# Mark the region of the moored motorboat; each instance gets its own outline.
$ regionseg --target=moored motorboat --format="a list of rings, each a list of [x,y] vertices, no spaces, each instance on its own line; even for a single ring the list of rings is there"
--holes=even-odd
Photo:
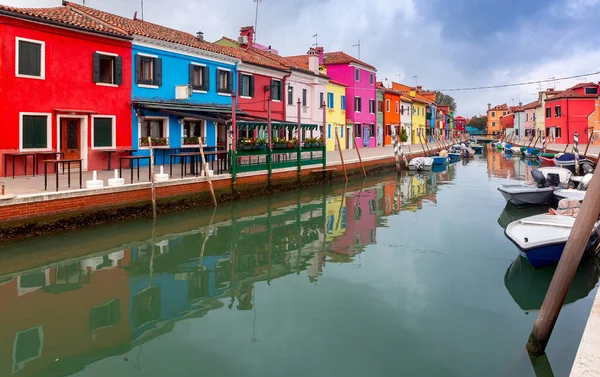
[[[583,202],[585,195],[593,174],[587,174],[582,177],[571,177],[571,182],[576,184],[576,189],[564,189],[556,190],[554,193],[555,198],[559,201],[563,199],[576,200]]]
[[[483,149],[483,146],[479,144],[473,143],[470,146],[470,148],[474,150],[475,153],[482,153]]]
[[[518,156],[522,155],[522,152],[520,148],[518,147],[511,147],[510,150],[511,148],[511,153],[514,155]]]
[[[558,153],[553,160],[555,166],[565,168],[575,173],[576,168],[575,167],[575,155],[570,153]],[[581,169],[584,164],[589,164],[592,168],[596,165],[592,161],[585,158],[579,158],[578,162]]]
[[[538,157],[539,161],[544,164],[549,165],[554,165],[554,160],[555,154],[553,153],[540,153]]]
[[[547,180],[549,174],[554,174],[558,175],[559,184],[562,185],[567,186],[572,177],[571,171],[567,169],[556,167],[541,167],[536,170],[541,172]]]
[[[429,157],[418,157],[411,159],[408,165],[409,170],[415,171],[430,170],[432,169],[433,163],[433,159]]]
[[[535,268],[540,268],[546,266],[555,264],[559,261],[575,221],[574,217],[562,215],[541,214],[515,221],[508,225],[505,231],[505,235],[519,248],[520,252],[531,264]],[[585,251],[585,255],[595,255],[597,251],[599,238],[597,231],[600,226],[600,222],[596,222],[586,246]]]
[[[519,184],[501,185],[497,188],[508,202],[518,206],[532,205],[551,204],[554,198],[552,193],[559,184],[559,178],[557,174],[550,173],[546,176],[537,169],[532,171],[533,179],[537,185]]]
[[[449,152],[448,154],[448,158],[449,162],[455,162],[461,159],[461,155],[462,154],[454,152]]]
[[[444,165],[447,163],[448,159],[446,156],[431,156],[431,159],[433,159],[433,165],[437,166],[438,165]]]
[[[526,148],[526,150],[524,152],[526,158],[533,159],[537,159],[540,153],[540,150],[537,148]]]

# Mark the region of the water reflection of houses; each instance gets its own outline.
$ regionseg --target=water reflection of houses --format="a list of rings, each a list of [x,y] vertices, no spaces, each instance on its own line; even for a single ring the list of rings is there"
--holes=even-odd
[[[290,274],[306,274],[308,281],[316,281],[324,271],[325,263],[349,262],[368,245],[376,243],[377,227],[385,223],[385,217],[403,210],[413,210],[413,205],[420,207],[423,200],[435,200],[436,184],[431,176],[414,175],[366,188],[353,187],[353,192],[307,200],[289,200],[259,215],[247,215],[178,233],[161,235],[144,241],[131,243],[95,256],[60,262],[22,274],[0,277],[0,319],[3,324],[0,334],[0,375],[9,375],[17,371],[24,376],[34,376],[56,369],[52,374],[57,376],[73,374],[93,362],[111,355],[120,354],[171,331],[178,321],[201,317],[214,309],[248,310],[254,307],[254,284],[263,281],[273,285],[275,280]]]

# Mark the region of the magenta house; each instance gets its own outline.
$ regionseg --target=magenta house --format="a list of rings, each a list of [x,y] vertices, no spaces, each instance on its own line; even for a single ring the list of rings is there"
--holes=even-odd
[[[359,193],[346,197],[346,205],[342,214],[343,219],[346,223],[346,230],[344,234],[337,237],[331,244],[330,248],[334,253],[350,255],[363,250],[364,246],[376,243],[377,215],[377,189],[370,189]]]
[[[331,79],[347,85],[346,104],[346,108],[347,136],[353,135],[356,141],[357,147],[376,147],[376,141],[376,68],[353,57],[343,52],[331,52],[324,54],[323,63],[327,68],[327,74]]]

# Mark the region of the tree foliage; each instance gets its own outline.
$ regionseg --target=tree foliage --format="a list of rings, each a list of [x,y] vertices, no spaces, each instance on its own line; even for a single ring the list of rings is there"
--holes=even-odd
[[[436,97],[435,102],[439,105],[449,106],[451,112],[455,112],[456,110],[456,103],[455,99],[451,96],[438,91],[436,93]]]
[[[481,130],[486,130],[487,126],[487,116],[476,116],[472,118],[467,122],[467,126],[473,127],[478,129]]]
[[[401,134],[400,135],[400,139],[402,143],[406,143],[408,140],[408,136],[407,132],[405,128],[402,128]]]

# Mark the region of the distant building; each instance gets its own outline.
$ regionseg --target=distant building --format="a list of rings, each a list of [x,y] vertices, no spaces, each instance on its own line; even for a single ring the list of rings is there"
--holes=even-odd
[[[466,120],[464,117],[460,116],[456,116],[455,118],[454,116],[454,130],[457,132],[464,133],[466,130]]]
[[[501,125],[500,118],[503,116],[508,114],[508,106],[505,104],[498,105],[491,108],[491,104],[488,104],[487,117],[488,118],[487,123],[487,133],[496,135],[500,134],[501,130]]]

